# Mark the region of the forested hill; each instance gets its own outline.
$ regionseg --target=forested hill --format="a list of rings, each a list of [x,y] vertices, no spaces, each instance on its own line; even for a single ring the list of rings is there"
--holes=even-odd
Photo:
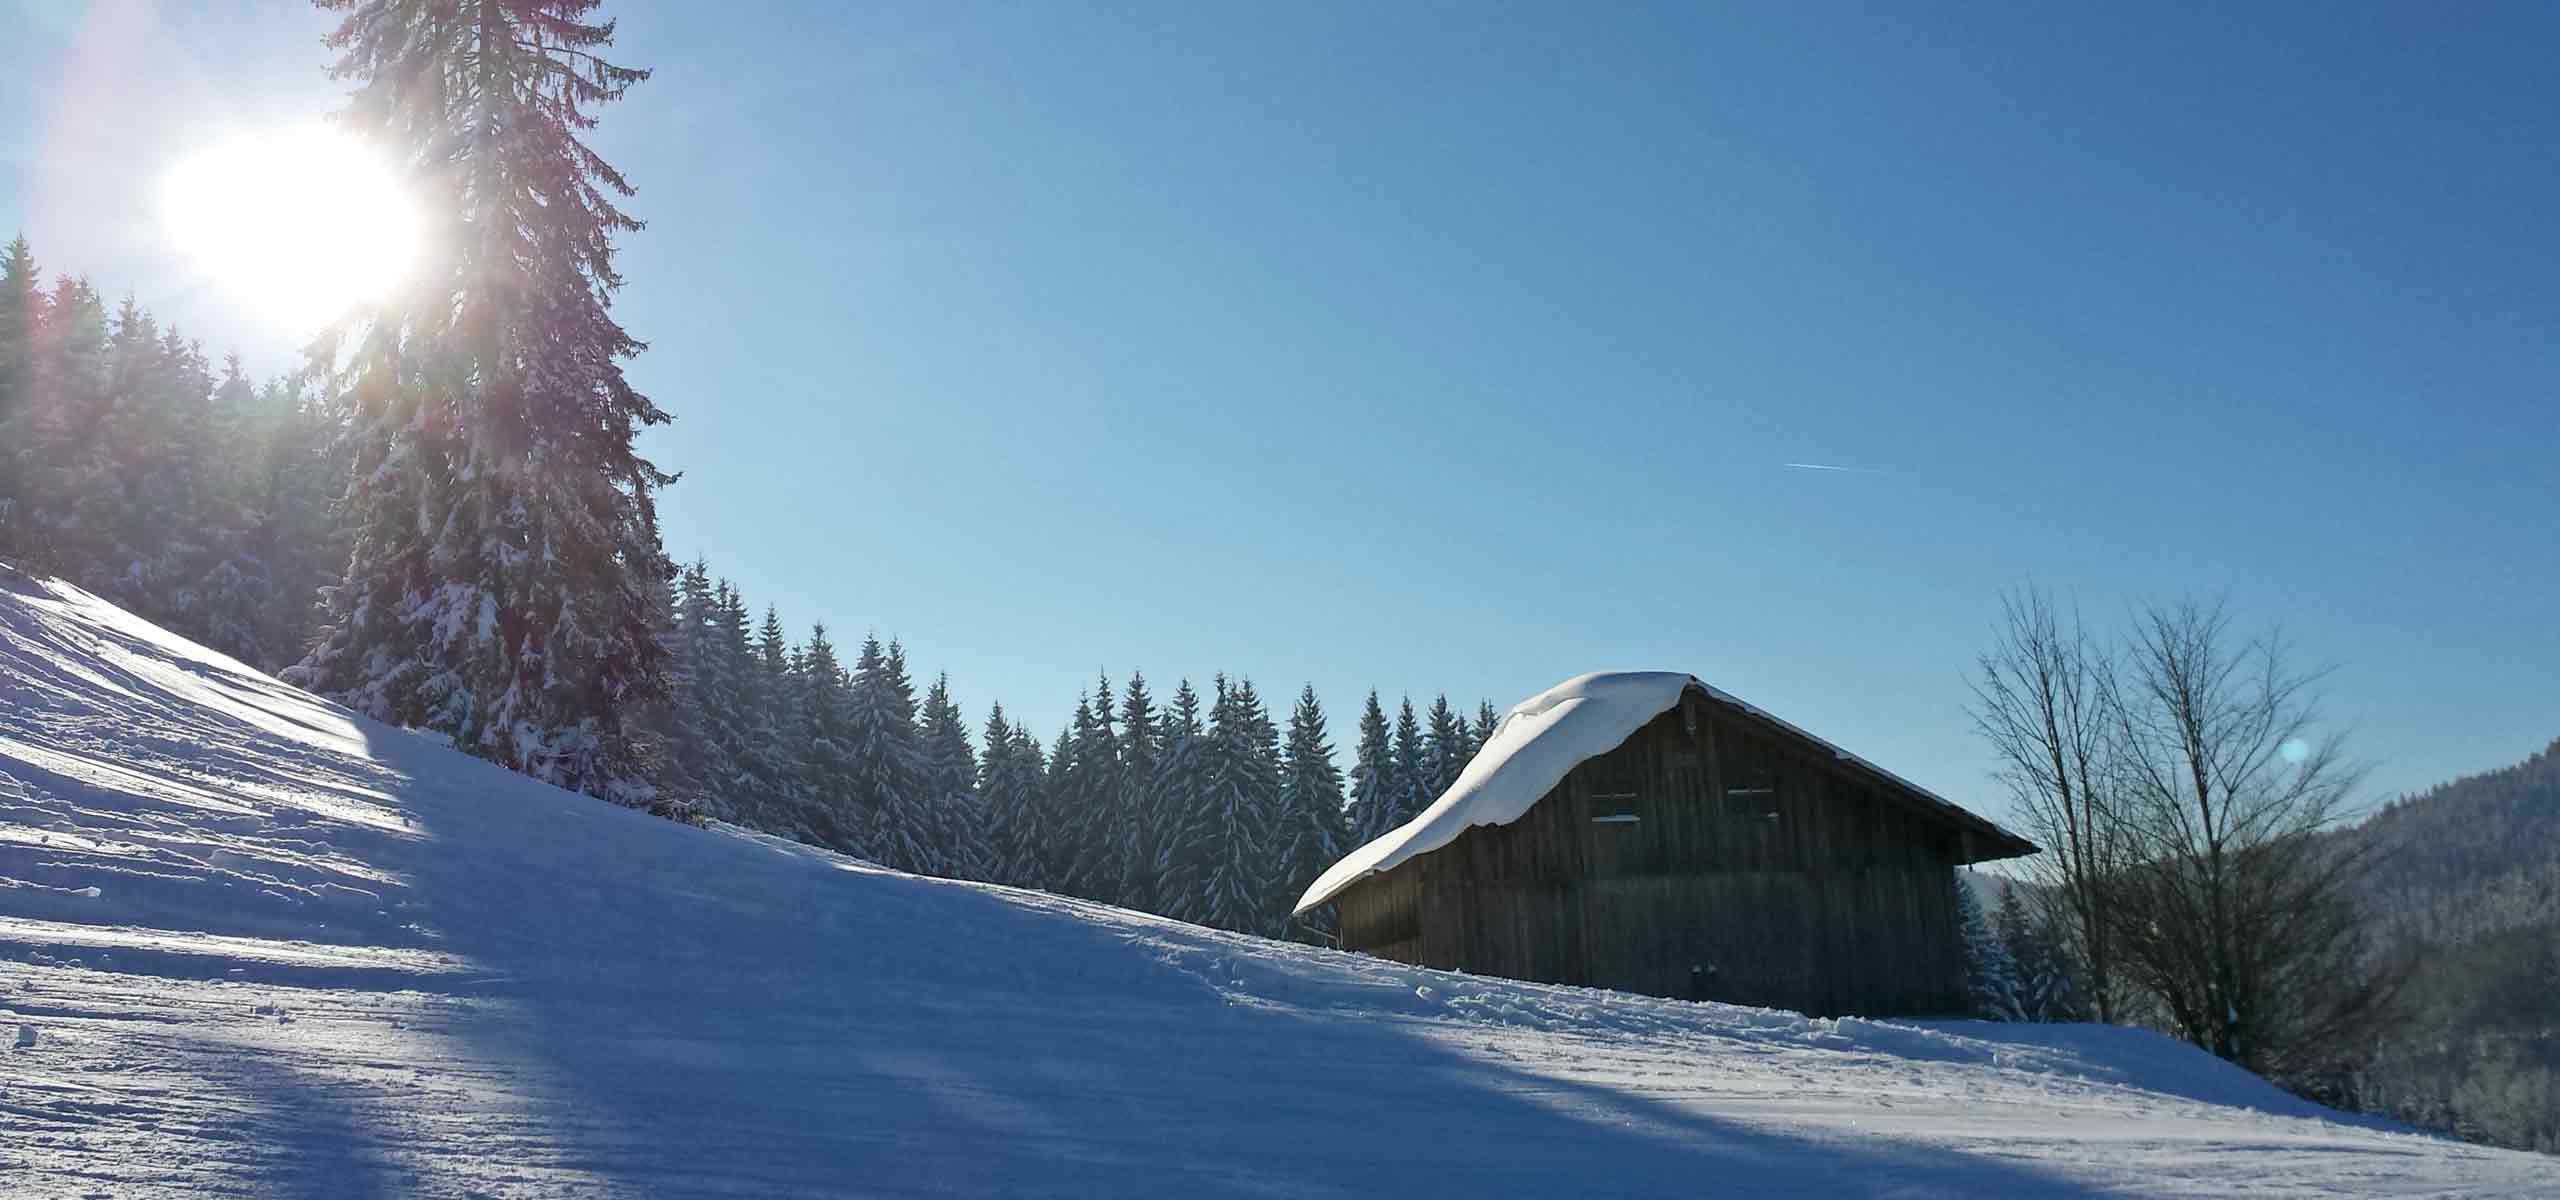
[[[2560,923],[2560,739],[2520,764],[2452,781],[2393,804],[2357,831],[2381,848],[2367,888],[2375,912],[2393,935],[2433,943],[2455,943],[2526,926]]]
[[[2377,951],[2415,960],[2399,1036],[2378,1051],[2368,1088],[2366,1105],[2418,1123],[2498,1144],[2560,1152],[2560,740],[2517,765],[2456,780],[2396,803],[2346,836],[2374,840],[2380,852],[2366,876],[2365,899],[2377,931]]]

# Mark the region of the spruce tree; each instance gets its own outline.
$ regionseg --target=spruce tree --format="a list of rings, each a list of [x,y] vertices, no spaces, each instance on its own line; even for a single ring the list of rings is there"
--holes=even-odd
[[[142,398],[135,427],[146,432],[114,452],[132,508],[125,545],[121,550],[135,608],[199,631],[208,629],[208,602],[198,585],[209,571],[226,559],[239,531],[221,517],[213,480],[211,398],[216,381],[201,345],[172,328],[163,331],[149,393]]]
[[[1078,730],[1077,725],[1089,725],[1089,708],[1080,695],[1076,716],[1057,736],[1049,752],[1036,799],[1040,809],[1039,825],[1047,835],[1036,851],[1036,888],[1064,894],[1073,894],[1068,883],[1084,826],[1076,801],[1078,777],[1075,768],[1079,745],[1090,737],[1089,730]]]
[[[1125,893],[1125,839],[1131,824],[1121,806],[1119,749],[1112,708],[1114,690],[1106,675],[1094,694],[1080,698],[1064,761],[1052,761],[1052,773],[1058,780],[1057,801],[1067,835],[1062,851],[1063,876],[1059,884],[1067,893],[1105,903],[1121,904]]]
[[[347,485],[349,467],[334,404],[298,374],[270,381],[255,390],[251,440],[244,448],[241,503],[250,515],[250,535],[240,554],[263,565],[273,603],[259,618],[259,667],[278,672],[303,657],[316,636],[321,591],[335,580],[347,561],[348,540],[337,510]]]
[[[30,353],[28,384],[9,449],[17,452],[21,498],[12,508],[13,541],[8,550],[20,566],[72,574],[82,539],[70,504],[109,404],[107,353],[109,323],[103,303],[84,278],[58,277],[42,303]]]
[[[852,687],[853,743],[847,786],[864,830],[864,854],[883,865],[916,873],[943,874],[948,868],[930,837],[931,820],[924,803],[924,760],[916,735],[916,705],[902,647],[893,640],[885,649],[875,637],[866,638],[856,665]]]
[[[1274,886],[1270,898],[1270,920],[1274,927],[1288,929],[1293,906],[1306,887],[1345,853],[1348,831],[1344,812],[1343,777],[1334,760],[1324,713],[1310,684],[1304,687],[1292,712],[1282,759],[1283,780],[1277,822],[1270,842]],[[1317,929],[1328,928],[1331,908],[1310,915]]]
[[[1119,848],[1120,904],[1143,911],[1156,911],[1154,866],[1158,841],[1149,794],[1161,752],[1161,730],[1157,711],[1141,672],[1133,672],[1122,696],[1118,736],[1117,809],[1122,826]]]
[[[32,509],[27,480],[36,460],[31,456],[36,447],[31,414],[36,385],[36,355],[47,310],[40,268],[22,232],[0,251],[0,559],[18,559],[26,550],[18,542],[20,523]]]
[[[118,306],[104,346],[106,375],[89,412],[75,414],[71,437],[50,450],[56,497],[55,568],[147,618],[162,619],[169,615],[156,601],[167,581],[161,551],[166,545],[170,497],[152,483],[156,472],[173,466],[177,437],[170,411],[184,385],[173,377],[183,370],[157,323],[129,294]]]
[[[1389,729],[1377,692],[1373,688],[1367,695],[1360,722],[1351,780],[1348,818],[1351,838],[1356,847],[1376,839],[1393,828],[1391,820],[1398,808],[1393,795],[1395,772]]]
[[[863,855],[861,813],[852,788],[856,738],[852,685],[826,636],[823,624],[813,624],[810,637],[797,657],[795,668],[799,774],[794,788],[801,798],[805,824],[816,843],[847,853]]]
[[[931,846],[942,875],[959,879],[987,879],[989,854],[977,793],[978,764],[960,708],[950,695],[947,675],[938,675],[925,697],[919,717],[918,733],[923,759],[921,807],[926,820],[922,839]]]
[[[732,819],[753,825],[759,808],[754,781],[746,765],[752,750],[752,720],[758,706],[752,695],[755,669],[745,601],[733,584],[723,578],[714,588],[705,640],[705,662],[709,668],[705,696],[709,708],[713,766],[705,783],[706,790],[736,815]]]
[[[282,563],[273,514],[258,502],[265,446],[273,436],[259,393],[236,354],[226,355],[207,410],[201,504],[190,522],[197,527],[196,541],[205,548],[201,561],[188,566],[188,602],[198,640],[266,671],[282,665],[270,660],[269,632],[273,611],[286,602],[278,572]]]
[[[332,75],[355,83],[339,126],[394,156],[438,224],[426,239],[432,250],[400,298],[370,307],[322,352],[353,399],[357,454],[347,505],[357,532],[347,570],[301,679],[373,717],[450,732],[459,747],[558,785],[637,803],[648,798],[627,722],[665,693],[664,653],[650,627],[658,585],[671,572],[659,542],[654,493],[673,480],[635,452],[637,433],[669,418],[628,382],[621,365],[644,348],[611,318],[614,236],[640,228],[615,203],[632,192],[625,178],[579,140],[599,109],[648,75],[604,60],[614,23],[592,19],[597,0],[479,0],[463,20],[446,0],[316,0],[345,16],[326,41],[339,54]]]
[[[22,231],[0,250],[0,430],[11,428],[9,422],[25,409],[32,382],[32,358],[44,303],[40,268]]]
[[[1987,917],[1969,879],[1970,871],[1959,870],[1951,873],[1956,899],[1956,908],[1968,989],[1976,1016],[1991,1020],[2015,1021],[2024,1019],[2018,1003],[2018,987],[2015,968],[1991,921]]]
[[[1156,741],[1157,757],[1145,800],[1146,824],[1152,832],[1153,858],[1148,875],[1149,911],[1168,916],[1197,910],[1206,903],[1200,894],[1208,865],[1207,831],[1201,818],[1203,789],[1200,775],[1206,755],[1206,732],[1198,695],[1187,679],[1180,680],[1172,702],[1160,711]]]
[[[1438,793],[1429,789],[1433,773],[1426,741],[1410,700],[1406,697],[1401,704],[1394,732],[1391,760],[1393,767],[1390,792],[1395,805],[1389,829],[1400,826],[1419,813],[1437,798]]]
[[[1422,804],[1426,806],[1448,790],[1453,785],[1472,753],[1467,744],[1467,726],[1449,704],[1445,693],[1436,697],[1426,717],[1425,740],[1426,781],[1422,789]]]
[[[1469,762],[1490,742],[1499,724],[1499,719],[1490,701],[1481,701],[1469,733]]]
[[[741,764],[755,814],[751,819],[757,829],[809,841],[816,837],[800,787],[805,771],[801,763],[800,716],[788,642],[777,611],[768,605],[757,634],[747,677],[742,734],[746,749]]]
[[[726,772],[715,766],[713,677],[717,669],[710,661],[713,591],[706,563],[698,558],[678,575],[666,608],[670,627],[667,636],[669,686],[666,760],[659,776],[659,787],[678,801],[699,806],[706,814],[732,820],[735,814],[708,795],[707,780],[724,776]]]
[[[1000,702],[992,706],[984,733],[986,751],[981,760],[979,782],[990,862],[988,877],[995,882],[1024,887],[1039,887],[1040,858],[1048,836],[1039,795],[1044,767],[1036,740],[1026,729],[1008,723]]]
[[[1166,915],[1206,926],[1268,935],[1277,931],[1269,911],[1274,871],[1271,853],[1278,816],[1280,786],[1276,730],[1249,682],[1230,683],[1220,675],[1198,769],[1199,803],[1185,832],[1186,850],[1204,863],[1197,887],[1179,898]]]
[[[2016,987],[2016,1019],[2040,1022],[2068,1021],[2082,1019],[2072,993],[2070,965],[2053,933],[2053,924],[2032,914],[2021,900],[2015,886],[2004,881],[1992,920],[1995,933],[2010,964]]]

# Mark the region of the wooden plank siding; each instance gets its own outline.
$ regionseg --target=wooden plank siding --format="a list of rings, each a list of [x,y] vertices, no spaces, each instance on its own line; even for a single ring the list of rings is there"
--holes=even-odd
[[[1516,823],[1471,829],[1446,846],[1355,885],[1339,897],[1343,946],[1402,961],[1500,976],[1788,1008],[1816,1014],[1949,1014],[1963,1009],[1962,969],[1949,871],[1965,856],[1960,832],[1941,816],[1772,723],[1694,692],[1610,752],[1582,763]]]

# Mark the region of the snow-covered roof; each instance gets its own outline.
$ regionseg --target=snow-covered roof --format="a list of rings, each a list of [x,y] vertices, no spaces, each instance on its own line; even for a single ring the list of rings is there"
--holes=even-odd
[[[1654,718],[1675,706],[1690,688],[1778,726],[1890,782],[1960,819],[2032,852],[2033,847],[1977,815],[1682,671],[1595,672],[1571,678],[1517,705],[1501,721],[1490,739],[1445,793],[1409,822],[1358,848],[1328,869],[1306,890],[1294,909],[1299,914],[1327,903],[1353,883],[1450,844],[1471,827],[1515,823],[1581,762],[1613,750]]]

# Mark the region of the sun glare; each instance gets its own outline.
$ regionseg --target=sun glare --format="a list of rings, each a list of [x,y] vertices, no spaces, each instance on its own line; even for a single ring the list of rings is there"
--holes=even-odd
[[[189,157],[170,170],[163,183],[163,215],[173,240],[223,289],[296,332],[313,332],[359,303],[381,298],[402,279],[417,252],[419,236],[416,214],[391,173],[359,144],[324,127],[312,126],[228,141]]]

